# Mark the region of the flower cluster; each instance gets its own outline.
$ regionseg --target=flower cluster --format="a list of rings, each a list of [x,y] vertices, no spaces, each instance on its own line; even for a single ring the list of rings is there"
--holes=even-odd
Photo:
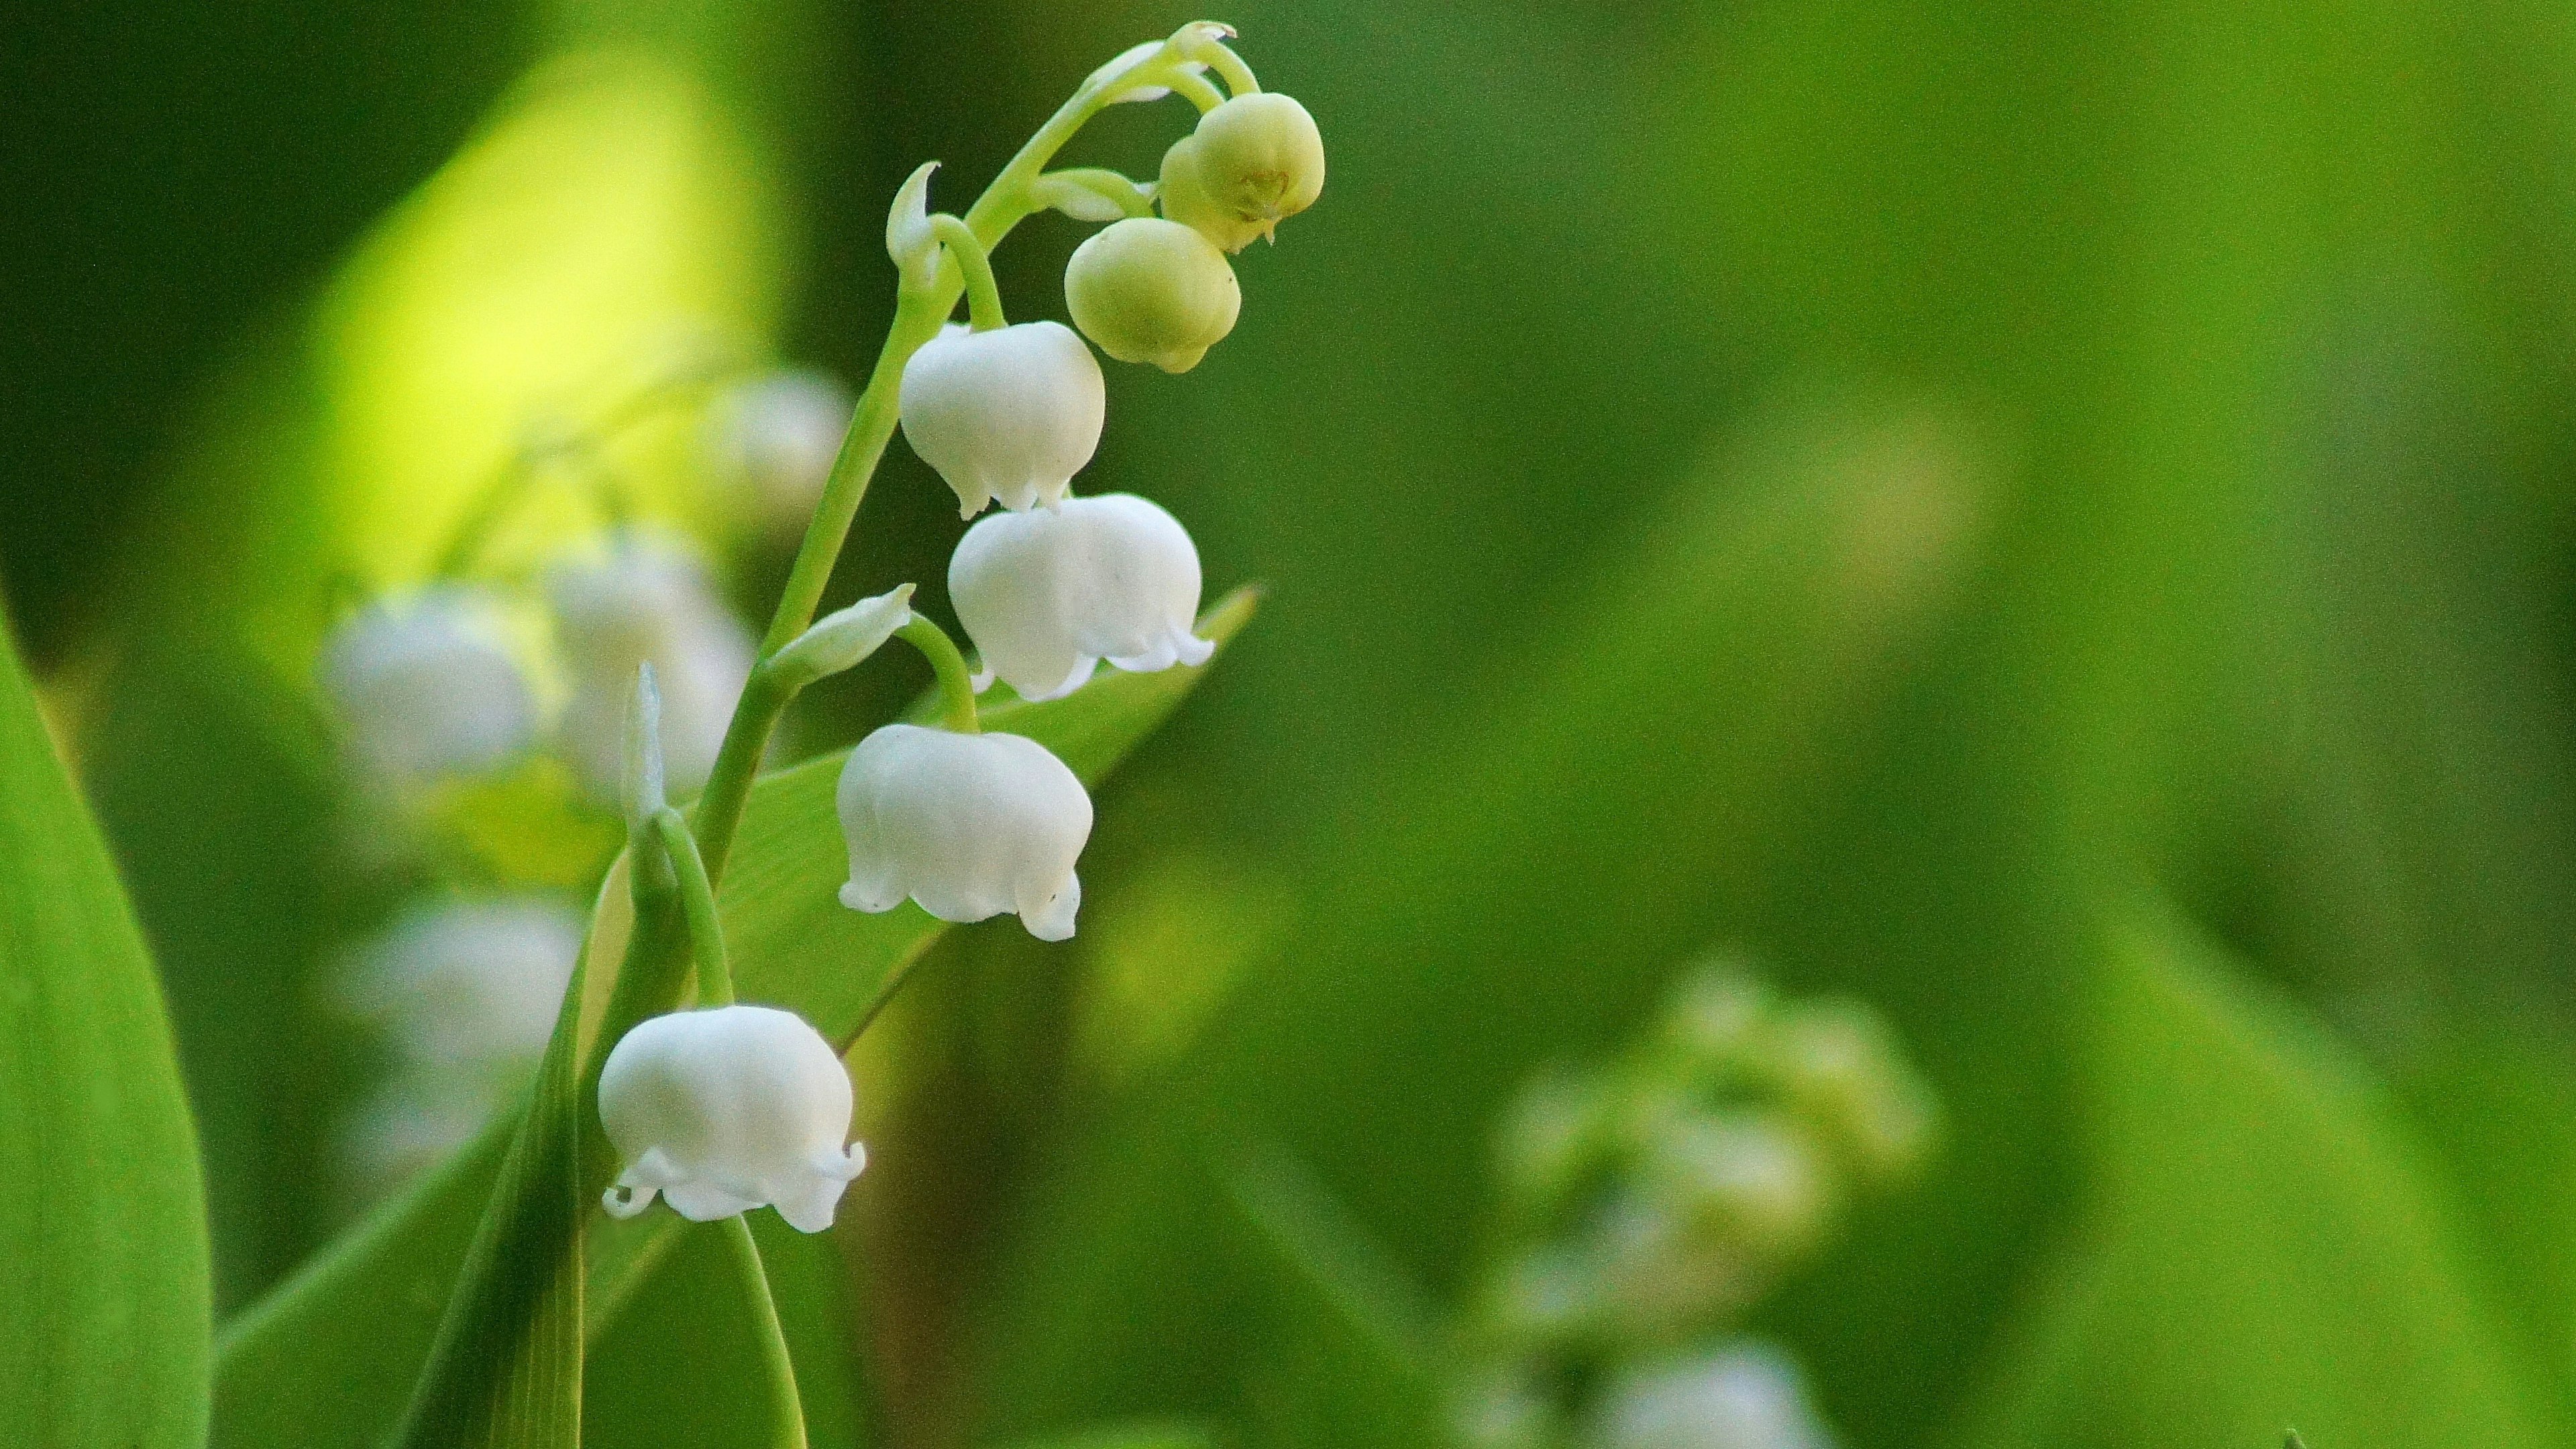
[[[624,699],[639,665],[652,664],[660,680],[671,786],[692,791],[704,780],[754,660],[753,640],[718,586],[719,547],[758,551],[779,512],[812,510],[853,412],[839,385],[815,372],[727,370],[694,370],[631,397],[599,425],[537,427],[468,515],[430,580],[380,595],[348,611],[323,641],[314,677],[354,785],[352,847],[364,864],[424,890],[348,973],[346,1003],[384,1028],[392,1047],[390,1070],[358,1110],[345,1139],[348,1175],[364,1197],[385,1189],[471,1135],[540,1052],[580,936],[577,920],[527,890],[583,887],[603,864],[619,788]],[[682,485],[715,506],[719,526],[702,538],[631,520],[623,496],[599,496],[595,529],[545,538],[501,568],[487,562],[514,516],[559,480],[599,483],[615,426],[702,402],[702,414],[676,454]],[[489,894],[458,899],[457,880],[474,880]]]
[[[886,724],[857,743],[839,777],[836,805],[850,863],[840,902],[872,914],[911,903],[941,921],[971,922],[1009,913],[1042,941],[1073,936],[1082,895],[1076,865],[1093,827],[1092,803],[1078,775],[1035,739],[981,729],[977,698],[998,680],[1028,702],[1064,698],[1110,668],[1140,673],[1205,662],[1215,646],[1194,632],[1203,579],[1195,542],[1166,509],[1127,493],[1073,496],[1070,485],[1096,454],[1107,416],[1108,382],[1095,353],[1185,372],[1234,326],[1242,298],[1227,255],[1312,203],[1323,184],[1323,153],[1313,120],[1294,100],[1263,92],[1215,25],[1199,22],[1096,71],[1042,139],[1115,103],[1181,93],[1203,113],[1150,187],[1102,170],[1040,171],[1048,156],[1028,149],[964,217],[929,211],[930,165],[913,173],[890,207],[886,245],[901,279],[895,337],[860,412],[891,382],[896,426],[973,520],[948,565],[949,597],[981,664],[971,668],[944,631],[911,611],[909,585],[828,617],[750,668],[762,698],[780,698],[900,637],[928,657],[940,682],[940,722]],[[845,1142],[853,1110],[850,1082],[830,1044],[790,1013],[729,1003],[720,946],[701,962],[701,1009],[648,1019],[617,1042],[599,1082],[601,1118],[625,1168],[605,1199],[612,1214],[640,1213],[658,1194],[684,1216],[705,1220],[772,1204],[796,1228],[822,1228],[865,1155]],[[1075,250],[1064,280],[1073,322],[1008,323],[987,253],[1014,219],[1044,207],[1108,225]],[[637,848],[663,849],[687,827],[658,806],[658,766],[639,770],[631,818],[668,822]],[[648,649],[604,635],[589,647],[621,690]],[[675,739],[636,754],[687,774]],[[853,500],[816,537],[845,527]],[[645,720],[654,715],[649,687],[637,696]],[[661,717],[687,727],[665,696]]]
[[[1927,1161],[1939,1132],[1934,1105],[1878,1016],[1856,1002],[1784,1002],[1737,970],[1711,966],[1687,978],[1656,1031],[1606,1067],[1544,1075],[1525,1090],[1498,1142],[1506,1232],[1474,1302],[1474,1335],[1486,1367],[1467,1399],[1466,1420],[1478,1442],[1503,1449],[1564,1443],[1573,1424],[1602,1449],[1803,1449],[1825,1442],[1777,1353],[1723,1336],[1783,1275],[1816,1254],[1858,1190],[1901,1182]]]

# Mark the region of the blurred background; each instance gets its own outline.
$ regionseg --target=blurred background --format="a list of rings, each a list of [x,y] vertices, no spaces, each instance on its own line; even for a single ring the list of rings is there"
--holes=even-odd
[[[787,1260],[818,1443],[1003,1444],[1105,1421],[1203,1421],[1255,1442],[1371,1442],[1363,1366],[1320,1346],[1241,1220],[1242,1163],[1283,1181],[1394,1320],[1455,1315],[1495,1229],[1497,1123],[1535,1072],[1619,1053],[1696,962],[1724,951],[1786,992],[1868,1002],[1940,1102],[1944,1146],[1910,1188],[1870,1195],[1750,1321],[1797,1358],[1822,1421],[1851,1446],[2168,1445],[2576,1443],[2576,740],[2568,710],[2576,427],[2576,10],[2387,0],[2133,6],[1242,0],[1243,55],[1319,119],[1333,168],[1321,203],[1241,258],[1242,323],[1187,377],[1116,367],[1094,489],[1149,493],[1191,527],[1213,587],[1262,583],[1263,609],[1184,710],[1102,793],[1080,938],[1058,951],[988,927],[951,933],[860,1063],[873,1161],[847,1230]],[[1193,16],[1155,1],[480,0],[416,11],[251,0],[21,12],[0,61],[11,103],[0,580],[159,953],[208,1162],[220,1313],[252,1302],[358,1212],[346,1128],[388,1071],[331,984],[425,885],[367,851],[312,698],[333,589],[416,582],[495,465],[537,420],[699,335],[862,382],[892,308],[882,208],[915,163],[942,160],[937,204],[961,206],[1092,66]],[[898,442],[870,495],[835,597],[921,580],[933,615],[958,524],[944,486]],[[593,1441],[650,1444],[685,1418],[649,1361],[593,1369]],[[995,256],[1016,319],[1063,315],[1061,267],[1086,228],[1041,215]],[[717,537],[676,422],[636,444],[648,513]],[[809,747],[852,739],[926,682],[890,663],[807,712]],[[1120,107],[1074,155],[1150,177],[1183,112]],[[578,905],[596,856],[482,834],[475,859]],[[779,559],[743,545],[725,585],[764,616]]]

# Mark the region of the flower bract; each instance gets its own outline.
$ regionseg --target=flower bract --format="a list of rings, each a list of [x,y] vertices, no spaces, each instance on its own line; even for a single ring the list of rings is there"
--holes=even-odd
[[[988,517],[970,528],[951,558],[948,585],[961,622],[983,657],[979,688],[997,675],[1027,700],[1062,696],[1085,684],[1103,658],[1120,669],[1143,672],[1206,661],[1215,645],[1191,633],[1203,584],[1198,554],[1189,534],[1166,510],[1132,494],[1069,498],[1056,511]]]
[[[895,723],[874,731],[852,751],[838,785],[837,804],[850,855],[851,877],[839,894],[844,905],[866,912],[888,911],[909,897],[936,918],[965,923],[1015,911],[1033,937],[1058,941],[1073,935],[1081,891],[1074,867],[1093,823],[1092,803],[1078,777],[1043,746],[1025,737],[1003,733],[969,734]]]
[[[611,1051],[599,1079],[599,1119],[625,1167],[604,1202],[611,1215],[631,1218],[661,1194],[682,1217],[705,1222],[771,1204],[791,1226],[809,1234],[829,1227],[844,1189],[865,1164],[864,1147],[845,1143],[854,1106],[850,1079],[835,1049],[813,1027],[790,1011],[740,1004],[657,1016],[635,1026]]]

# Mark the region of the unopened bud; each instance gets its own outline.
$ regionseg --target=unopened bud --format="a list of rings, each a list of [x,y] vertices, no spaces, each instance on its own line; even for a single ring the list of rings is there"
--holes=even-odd
[[[1171,373],[1185,372],[1233,328],[1241,306],[1240,289],[1223,253],[1203,235],[1179,222],[1158,218],[1130,218],[1111,225],[1084,242],[1073,254],[1066,276],[1067,303],[1077,325],[1100,349],[1122,362],[1150,362]]]
[[[1167,152],[1162,172],[1165,215],[1193,227],[1229,252],[1238,251],[1255,237],[1271,237],[1278,222],[1307,208],[1318,198],[1325,178],[1325,157],[1318,129],[1310,114],[1296,100],[1272,91],[1237,96],[1204,115],[1193,134]]]
[[[790,688],[798,688],[850,668],[871,655],[912,618],[908,605],[916,587],[908,582],[888,592],[862,600],[821,619],[783,649],[764,667]]]

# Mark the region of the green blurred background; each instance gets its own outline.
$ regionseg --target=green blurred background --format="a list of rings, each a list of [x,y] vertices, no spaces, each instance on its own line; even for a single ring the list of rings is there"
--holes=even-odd
[[[1536,1066],[1609,1050],[1700,952],[1742,949],[1786,986],[1857,993],[1890,1014],[1945,1101],[1952,1142],[1931,1182],[1882,1204],[1766,1314],[1852,1445],[2233,1444],[2517,1445],[2576,1442],[2576,774],[2567,698],[2576,375],[2576,10],[2538,3],[1974,6],[1249,0],[1225,14],[1265,82],[1306,102],[1332,149],[1323,202],[1241,261],[1242,324],[1188,377],[1117,368],[1095,486],[1147,492],[1190,524],[1214,584],[1265,583],[1264,612],[1190,706],[1104,797],[1081,941],[1054,953],[982,928],[953,936],[913,1005],[848,1282],[824,1272],[879,1387],[850,1413],[916,1443],[993,1442],[1112,1417],[1260,1419],[1313,1385],[1211,1185],[1245,1152],[1302,1162],[1405,1291],[1442,1303],[1483,1228],[1493,1116]],[[405,261],[404,226],[510,229],[514,212],[441,167],[547,96],[574,118],[527,141],[547,195],[603,187],[550,213],[531,278],[636,268],[635,287],[768,335],[783,355],[862,377],[892,304],[881,208],[926,157],[958,206],[1093,64],[1190,16],[1165,4],[480,1],[413,12],[247,0],[232,6],[61,7],[9,21],[8,371],[0,558],[13,623],[50,676],[164,969],[210,1166],[220,1307],[250,1302],[334,1226],[316,1144],[352,1068],[310,1008],[315,973],[385,902],[335,867],[331,787],[278,700],[314,581],[353,557],[402,568],[356,416],[449,275]],[[870,498],[840,592],[937,579],[958,529],[940,483],[898,446]],[[1075,225],[1042,216],[996,257],[1017,317],[1055,315]],[[1084,157],[1149,175],[1176,117],[1133,106],[1085,137]],[[625,301],[612,287],[551,321],[579,354]],[[437,473],[445,419],[366,435]],[[838,701],[852,730],[919,682],[895,673]]]

